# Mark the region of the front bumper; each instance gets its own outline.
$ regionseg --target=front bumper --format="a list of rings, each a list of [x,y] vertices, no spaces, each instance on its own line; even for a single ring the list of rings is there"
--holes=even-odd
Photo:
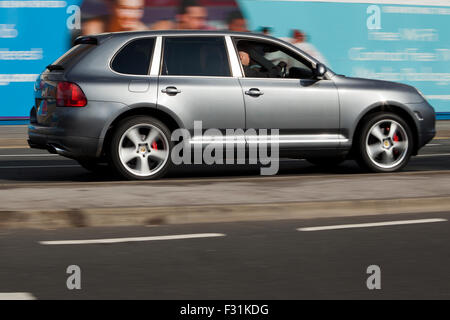
[[[432,106],[426,101],[420,103],[408,104],[409,109],[413,112],[417,130],[417,139],[416,152],[417,152],[434,138],[436,134],[436,119],[435,112]]]

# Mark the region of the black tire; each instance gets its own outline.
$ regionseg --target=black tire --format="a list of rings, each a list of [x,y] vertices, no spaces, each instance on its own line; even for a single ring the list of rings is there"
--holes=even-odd
[[[307,158],[306,160],[312,164],[316,166],[322,167],[325,168],[331,168],[339,166],[340,164],[346,160],[346,158],[344,157],[317,157],[315,158]]]
[[[164,176],[171,166],[170,153],[174,144],[171,140],[171,132],[166,125],[157,119],[149,116],[135,116],[122,120],[114,131],[111,141],[110,148],[110,153],[111,164],[120,176],[130,180],[151,180],[158,179]],[[166,147],[168,154],[168,158],[156,171],[156,172],[149,175],[142,176],[134,173],[127,169],[120,159],[119,150],[120,141],[127,130],[138,125],[149,125],[159,129],[160,134],[165,136]]]
[[[414,138],[410,127],[406,121],[398,115],[391,113],[381,113],[376,113],[367,117],[360,131],[355,134],[356,158],[357,162],[362,168],[371,172],[394,172],[399,171],[405,167],[408,163],[412,154],[414,145]],[[374,162],[369,155],[367,143],[368,145],[367,139],[374,139],[373,135],[368,137],[371,128],[382,121],[386,121],[387,124],[390,121],[394,121],[402,127],[403,127],[405,135],[407,139],[405,142],[407,146],[404,153],[402,152],[397,159],[393,161],[392,166],[388,167],[384,167]],[[380,157],[385,155],[380,153]]]

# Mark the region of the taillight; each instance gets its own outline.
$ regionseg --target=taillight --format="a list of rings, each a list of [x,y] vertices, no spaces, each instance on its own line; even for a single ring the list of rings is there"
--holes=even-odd
[[[57,106],[72,107],[83,107],[87,104],[87,100],[82,90],[77,84],[69,82],[59,82],[57,85],[56,98]]]

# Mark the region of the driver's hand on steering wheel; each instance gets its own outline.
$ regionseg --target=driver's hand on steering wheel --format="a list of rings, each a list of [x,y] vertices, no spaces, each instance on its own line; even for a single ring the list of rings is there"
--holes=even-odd
[[[286,77],[287,70],[287,66],[286,62],[282,61],[280,61],[277,65],[278,68],[280,68],[281,77],[284,78]]]

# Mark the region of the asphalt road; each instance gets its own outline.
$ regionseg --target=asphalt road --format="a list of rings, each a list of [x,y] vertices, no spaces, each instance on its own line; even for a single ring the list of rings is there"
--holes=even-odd
[[[25,148],[2,148],[0,152],[0,184],[40,182],[89,182],[118,180],[118,177],[94,174],[82,168],[75,161],[40,150]],[[179,166],[168,175],[167,179],[214,177],[225,179],[230,176],[258,176],[260,172],[260,167],[256,165],[216,165],[212,166],[204,165]],[[423,171],[450,170],[450,139],[434,140],[420,151],[419,156],[414,157],[404,171]],[[362,172],[354,161],[347,161],[337,168],[324,169],[316,167],[303,160],[281,159],[279,175],[297,175],[301,176],[311,174],[357,174]]]
[[[48,231],[26,231],[18,230],[0,231],[0,298],[14,293],[38,299],[362,299],[450,299],[450,222],[450,213],[383,216],[242,223],[179,225],[151,227],[89,228]],[[432,221],[425,223],[315,231],[298,231],[299,228],[348,224],[411,220],[416,223],[426,217]],[[81,269],[80,290],[69,290],[66,285],[69,276],[66,272],[69,265],[76,265]],[[374,264],[380,268],[380,289],[369,290],[366,283],[369,276],[366,269]],[[131,241],[128,237],[134,237],[133,242],[90,244],[82,241],[92,239],[113,239],[117,241]],[[163,236],[196,235],[200,238],[168,239]],[[51,243],[59,240],[83,240],[70,244]]]
[[[26,126],[0,126],[0,183],[5,184],[27,182],[87,182],[118,180],[116,177],[94,174],[80,167],[77,162],[57,155],[53,155],[43,150],[31,149],[24,147],[26,139]],[[419,156],[413,158],[404,171],[417,171],[450,170],[450,121],[441,121],[436,124],[438,132],[436,138],[420,151]],[[225,179],[229,176],[259,176],[261,167],[254,165],[216,165],[212,166],[202,165],[179,166],[169,174],[167,178],[193,178],[212,177]],[[335,174],[356,174],[361,172],[356,164],[352,161],[348,161],[336,168],[326,169],[316,167],[303,160],[297,160],[281,159],[279,175]]]
[[[420,214],[240,223],[173,225],[149,227],[93,228],[48,230],[0,230],[0,299],[11,297],[46,299],[102,299],[263,299],[360,298],[376,299],[383,298],[405,299],[412,298],[450,298],[450,236],[449,227],[450,213],[424,213]],[[0,149],[0,185],[30,183],[75,182],[88,185],[100,181],[114,181],[118,178],[93,174],[80,167],[74,161],[40,151],[17,147]],[[404,171],[450,171],[450,138],[442,135],[423,149],[419,156],[413,158]],[[210,177],[227,180],[231,176],[259,177],[259,166],[192,166],[178,168],[166,179],[199,179]],[[292,176],[340,174],[363,180],[364,176],[354,162],[348,161],[336,169],[320,169],[300,160],[282,160],[279,176]],[[442,219],[425,223],[311,231],[298,231],[297,228],[423,219]],[[66,270],[70,264],[81,267],[81,290],[68,290],[66,286],[67,275]],[[372,264],[381,268],[381,290],[369,290],[366,285],[367,269]],[[58,240],[82,240],[71,244],[45,243]],[[102,241],[118,243],[85,243],[91,239],[115,239]],[[173,239],[167,236],[187,235],[192,235],[196,238]]]

